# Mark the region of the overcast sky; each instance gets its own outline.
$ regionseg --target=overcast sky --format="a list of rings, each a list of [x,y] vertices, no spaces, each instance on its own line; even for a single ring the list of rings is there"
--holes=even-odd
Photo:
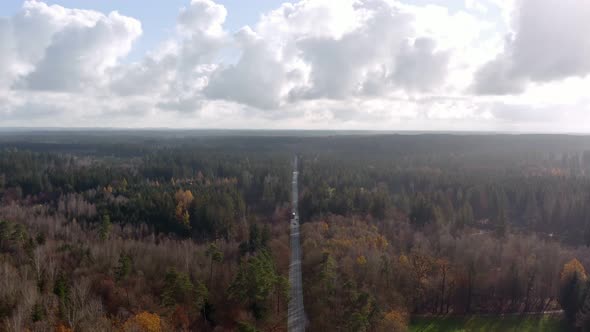
[[[288,2],[269,0],[170,0],[142,0],[32,1],[2,0],[0,7],[0,127],[121,127],[313,129],[439,130],[547,132],[590,132],[590,1],[580,0],[337,0],[307,0]]]

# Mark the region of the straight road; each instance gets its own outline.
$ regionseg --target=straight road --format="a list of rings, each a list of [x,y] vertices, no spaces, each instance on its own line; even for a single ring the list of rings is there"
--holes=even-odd
[[[294,167],[292,185],[292,211],[290,225],[290,236],[291,260],[289,272],[290,290],[290,297],[288,309],[288,332],[301,332],[305,331],[306,319],[304,311],[302,282],[301,259],[300,232],[299,224],[298,201],[298,160],[296,155],[294,162]]]

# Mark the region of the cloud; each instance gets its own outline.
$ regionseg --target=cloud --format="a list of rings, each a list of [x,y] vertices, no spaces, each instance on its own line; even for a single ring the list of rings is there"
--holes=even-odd
[[[516,94],[521,93],[526,89],[528,82],[542,83],[559,80],[569,77],[584,77],[590,73],[590,38],[583,32],[590,31],[590,2],[573,0],[520,0],[515,15],[514,34],[507,37],[503,51],[494,59],[483,66],[475,75],[474,90],[480,94]]]
[[[480,94],[500,95],[509,94],[519,94],[525,91],[526,79],[522,77],[514,77],[512,70],[512,65],[508,59],[499,58],[491,61],[479,69],[475,75],[475,81],[474,90]]]
[[[413,38],[413,32],[411,26],[412,16],[401,12],[382,1],[374,1],[356,5],[354,13],[357,17],[357,24],[354,28],[340,36],[303,36],[297,43],[297,47],[304,62],[309,65],[310,71],[308,85],[294,89],[290,96],[295,99],[341,99],[363,93],[363,86],[371,92],[382,91],[390,82],[390,73],[396,70],[395,57],[409,38]]]
[[[579,31],[590,31],[590,7],[585,1],[563,0],[488,0],[459,2],[465,6],[452,10],[440,5],[397,0],[294,0],[260,15],[256,21],[235,31],[227,31],[226,19],[231,18],[224,6],[212,0],[187,0],[170,26],[169,35],[135,62],[126,58],[142,33],[141,23],[136,19],[119,14],[67,8],[30,0],[13,16],[0,18],[0,125],[115,126],[187,127],[385,129],[462,129],[540,128],[564,118],[563,128],[575,128],[590,104],[585,98],[590,80],[590,40]]]
[[[189,6],[181,9],[178,19],[178,29],[189,36],[198,32],[205,35],[218,36],[223,35],[224,33],[222,26],[227,16],[227,11],[223,5],[220,5],[210,0],[192,0]]]
[[[166,41],[156,50],[137,63],[119,65],[110,71],[110,88],[113,93],[122,96],[133,96],[150,95],[156,97],[155,105],[165,111],[193,112],[199,109],[202,104],[202,90],[208,83],[210,74],[217,66],[217,55],[228,44],[228,34],[222,27],[228,12],[224,7],[209,0],[193,0],[188,6],[181,8],[176,25],[176,34]]]
[[[449,60],[449,53],[436,50],[436,42],[428,38],[420,38],[411,43],[407,43],[400,51],[397,57],[396,69],[393,75],[393,81],[408,90],[419,91],[428,91],[433,89],[442,84],[447,76],[447,68]]]
[[[236,64],[220,67],[213,74],[204,92],[207,97],[233,101],[264,109],[275,109],[285,104],[312,99],[346,99],[352,96],[383,93],[389,90],[428,91],[438,88],[445,80],[449,57],[447,52],[437,50],[436,40],[419,36],[413,27],[414,15],[385,1],[373,0],[352,2],[346,1],[335,6],[333,2],[321,1],[302,1],[294,5],[287,4],[262,18],[255,30],[248,27],[238,32],[234,39],[242,54]],[[322,27],[326,21],[331,23],[327,29],[313,28],[317,24]],[[350,21],[345,22],[342,15]]]
[[[281,90],[287,79],[286,67],[273,57],[267,45],[251,28],[245,27],[236,34],[235,38],[242,52],[240,59],[237,64],[221,67],[213,73],[207,86],[204,90],[204,95],[212,99],[221,99],[233,101],[264,109],[279,108],[281,101]]]
[[[18,89],[62,91],[81,90],[101,83],[106,69],[113,66],[130,51],[134,40],[142,34],[141,23],[133,18],[123,16],[115,12],[105,15],[96,11],[68,9],[58,6],[49,6],[42,2],[26,1],[21,11],[14,16],[0,20],[0,40],[2,45],[0,49],[0,66],[3,76],[9,78],[4,81],[4,88],[13,85]]]
[[[116,65],[118,60],[129,52],[133,42],[141,33],[141,25],[137,20],[125,17],[114,12],[106,16],[101,16],[94,22],[90,21],[79,25],[69,25],[54,35],[50,44],[46,49],[43,57],[36,65],[34,70],[17,83],[17,86],[35,90],[62,91],[83,90],[101,82],[107,69]]]
[[[162,92],[173,78],[173,70],[177,64],[177,60],[176,56],[168,55],[161,57],[147,56],[142,62],[122,65],[113,68],[109,71],[110,79],[110,89],[116,94],[122,96],[128,96],[148,94],[158,94]]]

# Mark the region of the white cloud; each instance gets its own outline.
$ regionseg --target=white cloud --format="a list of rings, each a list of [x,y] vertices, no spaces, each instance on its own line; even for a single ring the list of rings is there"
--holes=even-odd
[[[97,84],[102,85],[106,70],[116,65],[118,60],[129,52],[133,42],[141,33],[141,26],[139,22],[133,19],[127,18],[114,12],[106,16],[100,16],[97,21],[79,25],[68,25],[54,35],[50,44],[45,50],[44,56],[35,66],[34,70],[17,83],[17,87],[22,87],[36,90],[59,91],[66,91],[86,89]]]
[[[549,82],[574,76],[583,77],[590,73],[590,39],[585,32],[590,31],[590,2],[573,0],[521,0],[518,4],[514,25],[514,34],[507,37],[503,52],[485,65],[477,73],[475,79],[475,91],[482,94],[516,94],[524,92],[529,82]]]
[[[106,70],[114,65],[131,50],[133,41],[142,33],[140,21],[120,15],[116,12],[105,15],[95,11],[67,9],[59,6],[49,6],[41,2],[33,1],[26,1],[22,9],[16,16],[0,19],[0,38],[2,42],[0,49],[0,71],[6,79],[1,86],[5,88],[12,86],[18,89],[26,89],[59,91],[78,90],[102,84]]]
[[[278,128],[485,130],[552,128],[552,124],[568,130],[586,130],[578,119],[587,119],[590,102],[585,96],[590,85],[590,40],[581,31],[590,31],[590,7],[586,2],[571,0],[464,0],[462,8],[452,10],[440,5],[417,5],[398,0],[303,0],[284,3],[276,9],[260,15],[258,21],[236,31],[226,31],[226,20],[232,17],[223,6],[211,0],[189,0],[179,13],[168,38],[137,62],[124,61],[142,31],[141,22],[119,14],[66,8],[30,0],[13,16],[0,19],[0,125],[108,126]]]
[[[242,52],[240,59],[237,64],[220,68],[212,74],[208,85],[203,92],[208,98],[229,100],[264,109],[278,108],[281,103],[282,89],[287,79],[288,74],[285,67],[280,61],[273,57],[266,42],[247,26],[236,34],[235,38]]]

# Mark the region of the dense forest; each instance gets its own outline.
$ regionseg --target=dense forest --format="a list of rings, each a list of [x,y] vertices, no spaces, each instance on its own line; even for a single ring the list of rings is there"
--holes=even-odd
[[[304,299],[309,331],[406,331],[414,318],[435,315],[484,315],[557,313],[569,330],[590,331],[590,281],[584,268],[590,265],[590,137],[558,135],[387,134],[311,132],[134,131],[15,131],[0,132],[0,331],[287,331],[290,200],[292,157],[300,156],[299,206],[302,224]]]

